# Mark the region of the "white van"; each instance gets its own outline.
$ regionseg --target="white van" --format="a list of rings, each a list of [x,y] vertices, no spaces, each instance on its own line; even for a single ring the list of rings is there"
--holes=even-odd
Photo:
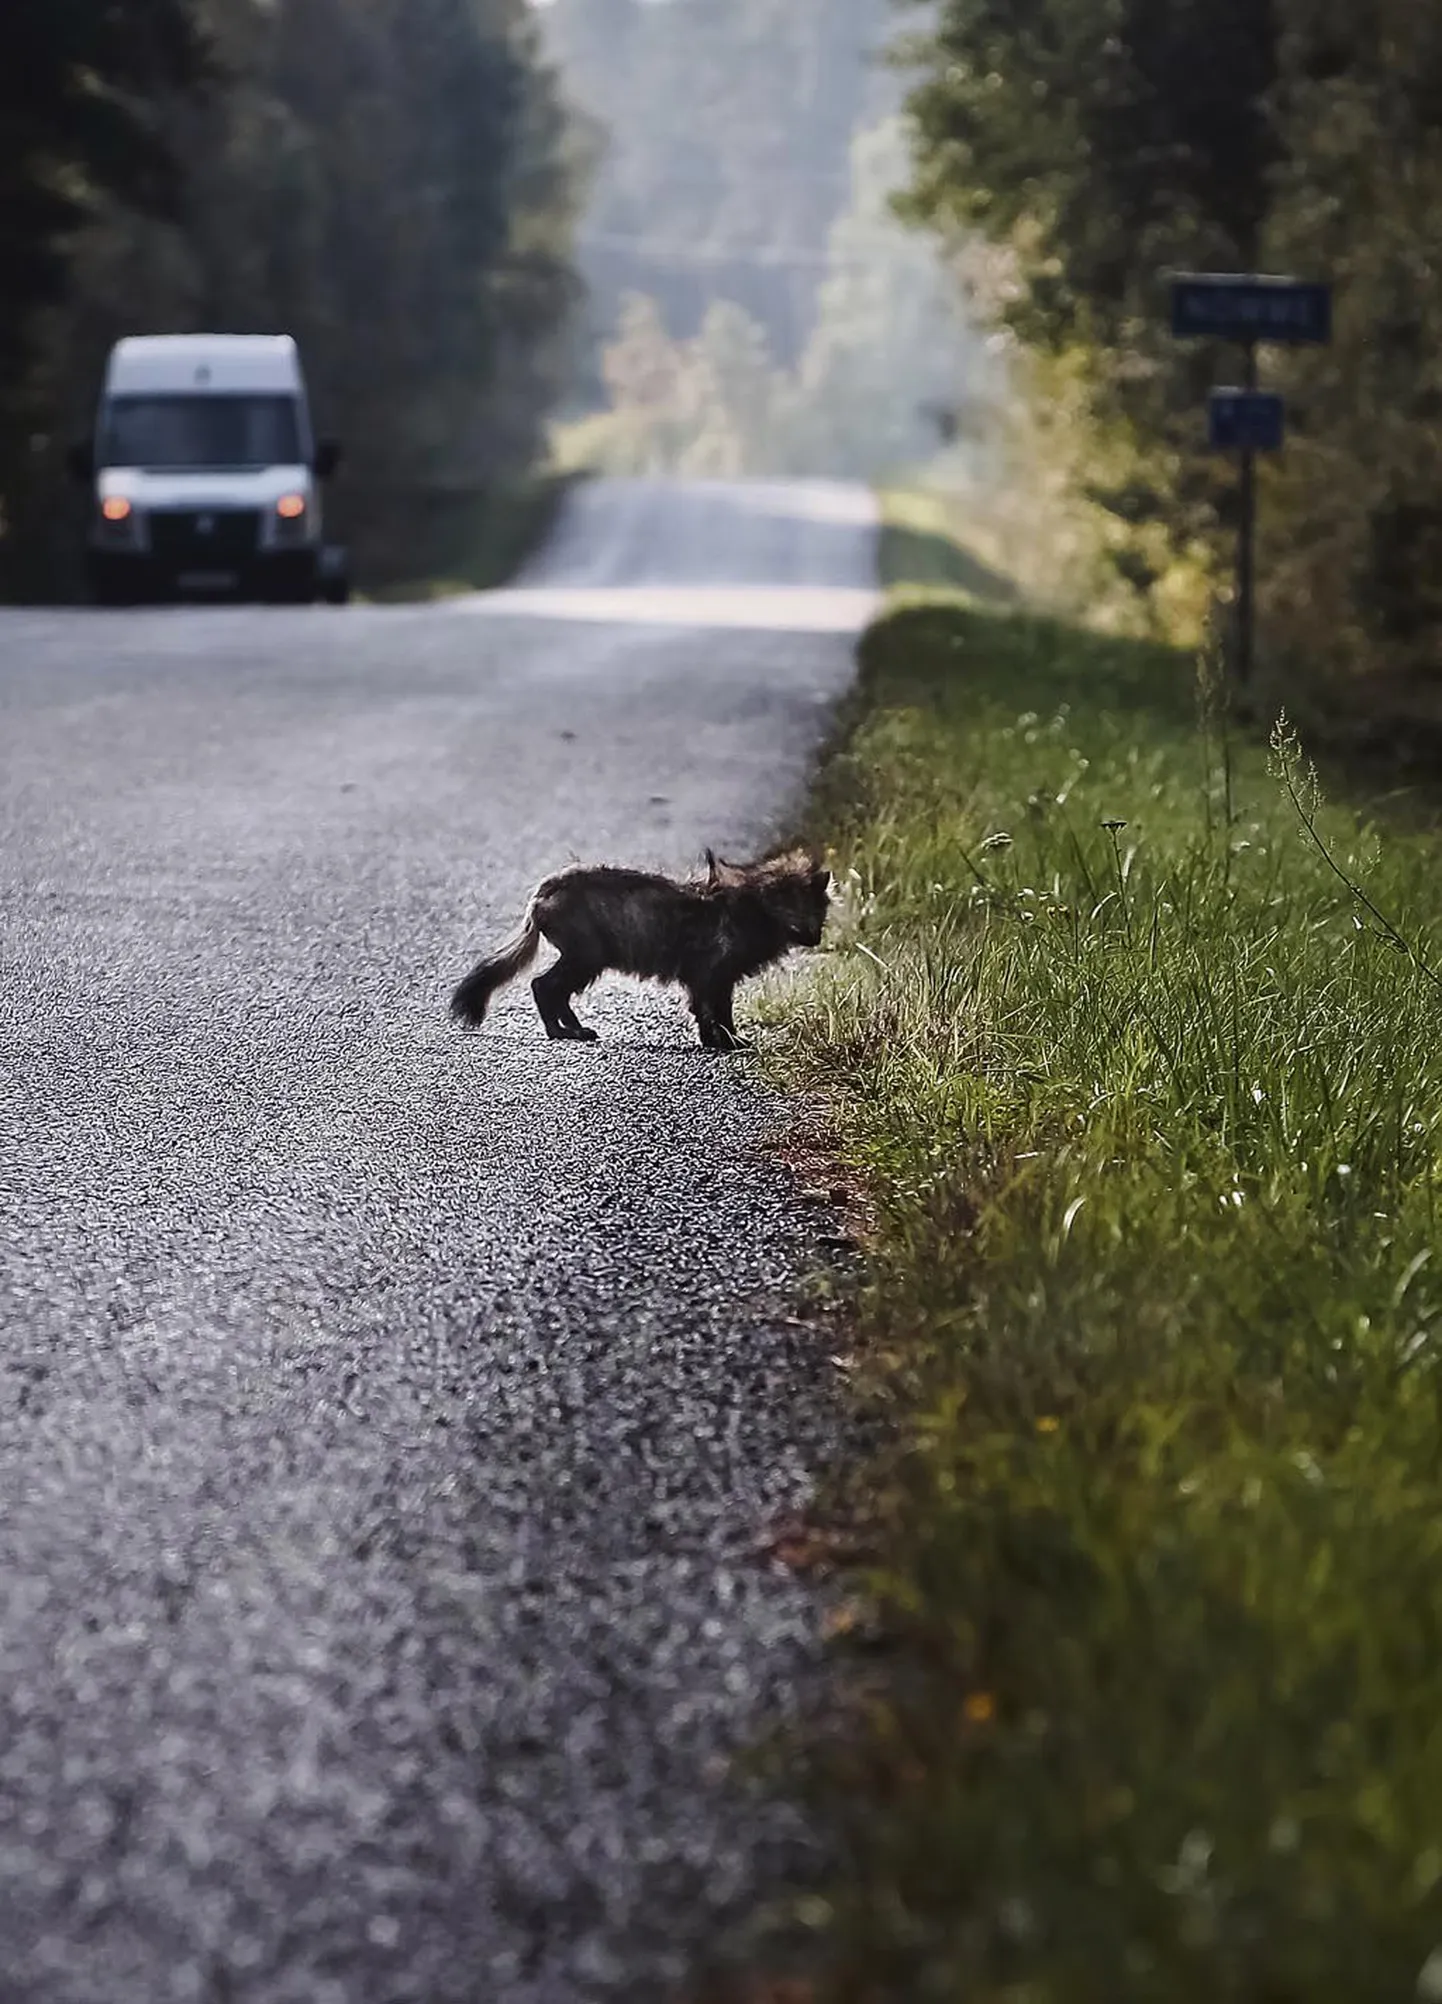
[[[343,555],[323,545],[319,486],[339,461],[335,444],[314,441],[299,354],[290,336],[169,335],[122,338],[110,354],[92,444],[76,448],[71,464],[94,494],[86,560],[92,597],[105,605],[169,596],[248,597],[303,603],[322,595],[336,603],[349,595]]]

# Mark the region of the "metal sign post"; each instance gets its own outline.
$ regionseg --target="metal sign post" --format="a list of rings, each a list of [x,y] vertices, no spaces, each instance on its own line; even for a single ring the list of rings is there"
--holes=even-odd
[[[1255,659],[1255,596],[1257,504],[1256,461],[1258,453],[1280,451],[1285,440],[1285,406],[1282,398],[1259,390],[1258,347],[1264,342],[1282,345],[1322,344],[1331,340],[1332,288],[1288,278],[1216,274],[1183,274],[1172,280],[1172,331],[1179,338],[1202,338],[1239,342],[1245,354],[1245,388],[1214,390],[1209,403],[1209,440],[1214,450],[1240,456],[1240,494],[1236,598],[1237,620],[1235,663],[1237,680],[1244,688],[1251,680]]]
[[[1260,432],[1257,346],[1254,340],[1246,342],[1246,388],[1241,398],[1232,398],[1229,405],[1214,398],[1211,408],[1211,436],[1214,448],[1226,450],[1224,412],[1229,410],[1236,423],[1237,444],[1240,450],[1240,495],[1237,570],[1237,619],[1236,676],[1242,689],[1251,685],[1255,656],[1256,459]],[[1285,411],[1281,397],[1272,400],[1276,408],[1276,445],[1271,449],[1280,449],[1284,437]]]

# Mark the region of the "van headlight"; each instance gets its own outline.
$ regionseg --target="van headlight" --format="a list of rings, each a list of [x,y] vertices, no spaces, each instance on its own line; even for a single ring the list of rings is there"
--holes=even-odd
[[[281,542],[303,541],[307,537],[309,526],[309,510],[306,497],[299,493],[288,493],[281,496],[275,504],[275,519],[274,528],[276,539]]]
[[[112,495],[100,501],[97,513],[97,535],[100,542],[109,547],[119,549],[137,548],[141,540],[141,520],[138,512],[127,497]]]

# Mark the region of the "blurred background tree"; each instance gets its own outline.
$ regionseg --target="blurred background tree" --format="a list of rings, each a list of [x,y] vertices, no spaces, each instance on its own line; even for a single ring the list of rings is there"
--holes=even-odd
[[[174,213],[176,173],[159,109],[166,93],[199,82],[204,62],[192,19],[182,0],[10,0],[0,12],[0,552],[13,539],[21,498],[34,483],[36,410],[29,386],[39,315],[64,295],[68,277],[67,246],[98,204],[124,201],[135,209]]]
[[[588,323],[594,354],[615,329],[624,296],[654,296],[676,337],[690,340],[717,299],[736,303],[764,328],[769,350],[782,364],[794,364],[810,331],[830,227],[848,197],[850,148],[857,129],[895,105],[900,88],[878,60],[891,25],[887,0],[615,0],[554,0],[540,11],[547,39],[573,100],[593,118],[604,135],[603,152],[581,235],[579,256],[591,291]],[[592,397],[600,388],[598,366],[584,387]]]
[[[957,275],[933,241],[898,224],[890,199],[906,183],[910,158],[899,111],[905,85],[884,59],[894,22],[890,0],[742,0],[721,9],[704,0],[554,0],[541,14],[568,92],[602,131],[600,164],[577,244],[590,292],[583,356],[561,442],[566,457],[616,471],[783,473],[873,477],[936,452],[938,411],[995,394],[997,371],[970,319]],[[627,359],[635,344],[666,347],[665,389],[633,394]]]

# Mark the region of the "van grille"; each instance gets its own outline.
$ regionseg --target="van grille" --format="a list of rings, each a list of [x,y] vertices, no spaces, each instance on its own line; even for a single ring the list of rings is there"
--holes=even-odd
[[[154,512],[149,519],[152,555],[182,569],[197,571],[233,567],[250,561],[257,553],[261,516],[257,509],[238,510],[194,510]]]

